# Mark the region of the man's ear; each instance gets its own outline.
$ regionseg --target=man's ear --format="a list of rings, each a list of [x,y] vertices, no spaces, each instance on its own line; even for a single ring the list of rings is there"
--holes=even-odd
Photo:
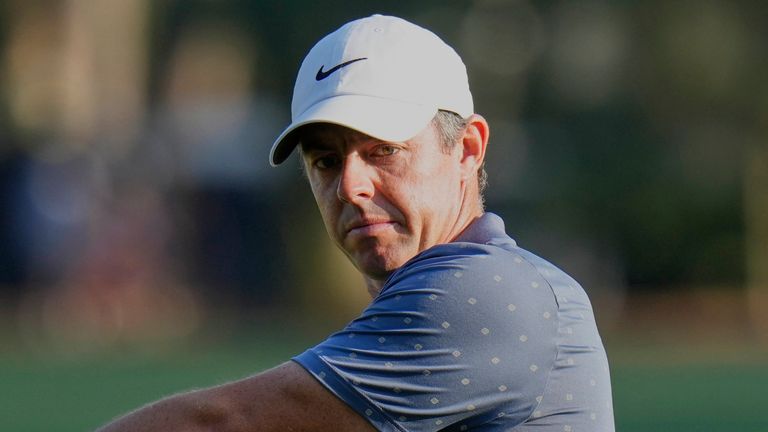
[[[467,124],[461,142],[463,151],[461,160],[462,170],[462,179],[466,180],[477,177],[477,173],[483,163],[489,136],[489,126],[486,120],[481,116],[477,114],[473,114],[467,120]]]

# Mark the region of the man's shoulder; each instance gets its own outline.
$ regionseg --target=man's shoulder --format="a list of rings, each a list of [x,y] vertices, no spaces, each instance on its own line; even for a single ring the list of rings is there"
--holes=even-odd
[[[415,278],[419,280],[452,277],[456,279],[468,279],[482,276],[490,272],[494,272],[514,264],[517,258],[521,263],[523,259],[512,247],[504,248],[495,245],[470,242],[452,242],[435,246],[422,252],[407,262],[392,274],[386,285],[391,285]]]
[[[436,246],[420,254],[403,266],[389,278],[382,290],[382,295],[422,292],[426,295],[441,296],[454,299],[466,297],[467,301],[485,299],[487,303],[508,302],[504,304],[528,305],[531,310],[551,310],[556,307],[554,294],[548,287],[556,270],[542,272],[541,266],[531,261],[536,255],[519,248],[512,242],[501,242],[497,244],[485,244],[470,242],[454,242]],[[526,314],[518,314],[517,318],[524,318]]]

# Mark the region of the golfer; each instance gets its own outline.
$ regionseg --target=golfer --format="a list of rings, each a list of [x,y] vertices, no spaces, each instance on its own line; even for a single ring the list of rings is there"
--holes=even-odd
[[[614,431],[609,366],[588,298],[579,284],[552,264],[519,247],[506,233],[502,218],[483,210],[484,166],[490,126],[474,109],[464,64],[455,51],[429,31],[399,18],[376,15],[348,23],[316,43],[303,61],[294,88],[291,123],[271,147],[270,162],[276,166],[297,150],[329,236],[361,273],[372,301],[362,314],[338,332],[284,364],[250,378],[161,400],[104,426],[103,431],[436,431],[599,432]],[[334,287],[317,287],[332,296]]]

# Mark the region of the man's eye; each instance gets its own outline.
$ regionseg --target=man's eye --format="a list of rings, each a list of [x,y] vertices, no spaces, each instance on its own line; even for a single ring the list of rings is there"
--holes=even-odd
[[[328,155],[320,157],[315,159],[314,166],[320,169],[327,169],[335,167],[339,164],[339,158],[334,155]]]
[[[390,145],[381,145],[376,148],[373,152],[375,156],[389,156],[395,154],[400,150],[398,147]]]

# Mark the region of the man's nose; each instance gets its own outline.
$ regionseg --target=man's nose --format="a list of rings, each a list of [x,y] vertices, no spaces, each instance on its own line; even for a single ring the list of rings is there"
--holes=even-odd
[[[372,176],[372,167],[369,165],[356,154],[350,154],[344,159],[337,188],[337,196],[343,202],[354,204],[364,200],[368,200],[373,197],[374,191]]]

